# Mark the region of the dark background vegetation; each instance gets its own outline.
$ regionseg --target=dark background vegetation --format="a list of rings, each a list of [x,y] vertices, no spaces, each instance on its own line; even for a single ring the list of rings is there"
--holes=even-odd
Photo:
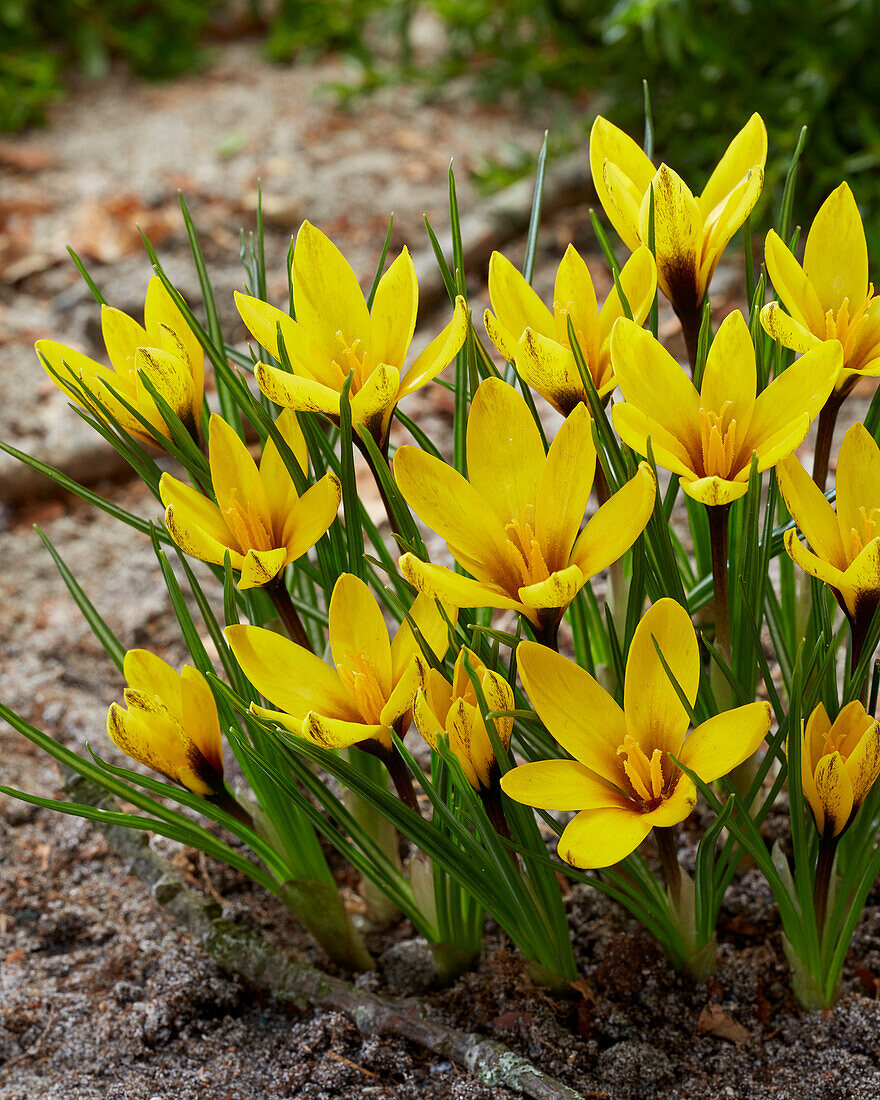
[[[873,253],[880,256],[880,63],[880,0],[572,0],[243,0],[0,0],[0,129],[15,130],[41,121],[47,106],[71,79],[99,78],[117,58],[139,76],[160,79],[208,65],[212,38],[261,33],[269,56],[281,63],[329,50],[346,52],[357,65],[351,84],[334,89],[341,96],[365,94],[373,87],[400,79],[423,81],[426,93],[440,95],[449,76],[464,74],[473,80],[475,94],[493,100],[517,96],[527,105],[558,94],[586,129],[598,110],[637,136],[644,130],[642,79],[650,83],[657,152],[698,187],[723,146],[754,109],[762,113],[771,134],[768,194],[776,194],[803,124],[809,128],[802,168],[800,209],[810,217],[828,192],[847,177],[865,213]],[[430,10],[439,25],[440,46],[428,64],[414,60],[410,31],[418,11]],[[530,158],[512,159],[487,172],[487,186],[497,186],[532,166]]]

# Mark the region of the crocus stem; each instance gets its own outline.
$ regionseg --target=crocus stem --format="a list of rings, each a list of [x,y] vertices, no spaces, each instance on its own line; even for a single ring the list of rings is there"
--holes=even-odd
[[[371,453],[356,431],[353,435],[353,441],[368,465],[379,493],[393,535],[401,536],[401,532],[382,481],[378,472]],[[380,449],[389,472],[393,475],[388,457],[388,441],[387,437]]]
[[[850,618],[851,636],[850,677],[854,676],[860,661],[871,623],[872,615],[861,614],[855,618]],[[860,692],[860,698],[863,704],[866,702],[868,682],[870,677],[866,676]]]
[[[673,907],[678,911],[681,895],[682,877],[674,835],[674,830],[670,827],[656,827],[654,832],[664,875]]]
[[[359,744],[359,748],[377,757],[386,767],[399,798],[408,806],[421,815],[421,812],[415,792],[411,774],[399,752],[394,747],[390,750],[376,741],[364,741]]]
[[[235,798],[224,784],[221,789],[208,796],[207,800],[234,818],[249,829],[254,830],[256,826],[252,816]]]
[[[849,389],[833,392],[820,412],[817,423],[817,431],[813,470],[813,480],[820,490],[825,491],[830,454],[836,422],[840,408]]]
[[[532,623],[532,628],[537,642],[553,650],[558,652],[558,633],[561,620],[561,615],[556,615],[554,610],[552,619],[548,617],[547,620],[539,625]]]
[[[715,625],[715,646],[725,661],[729,664],[731,659],[728,578],[728,538],[729,504],[711,506],[707,508],[709,524],[713,578]]]
[[[814,883],[813,899],[819,940],[821,946],[827,912],[831,878],[839,837],[823,834],[819,844],[816,872]]]
[[[265,590],[270,597],[279,616],[292,641],[308,650],[313,652],[313,648],[300,618],[292,602],[290,595],[284,582],[279,575],[265,585]]]
[[[699,337],[702,321],[702,302],[678,306],[677,303],[674,308],[681,325],[692,375],[695,371],[698,357]]]

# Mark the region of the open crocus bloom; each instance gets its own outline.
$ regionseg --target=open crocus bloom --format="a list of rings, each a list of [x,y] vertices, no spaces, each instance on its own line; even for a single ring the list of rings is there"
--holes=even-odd
[[[811,808],[820,834],[831,837],[838,836],[848,824],[880,774],[880,724],[869,715],[860,701],[853,701],[842,709],[832,724],[821,702],[802,726],[801,767],[803,791]]]
[[[880,600],[880,449],[863,424],[855,423],[847,430],[838,456],[835,510],[794,455],[787,459],[777,468],[779,486],[789,511],[812,548],[808,551],[799,540],[795,528],[785,532],[784,544],[790,556],[803,570],[828,584],[834,591],[838,602],[854,625],[867,626]]]
[[[592,516],[579,534],[594,478],[596,456],[587,409],[581,404],[566,418],[546,455],[537,426],[522,396],[500,379],[484,380],[474,395],[467,426],[467,464],[469,480],[442,461],[411,445],[399,448],[394,459],[394,473],[403,497],[425,524],[446,540],[451,556],[472,575],[468,577],[406,553],[399,561],[404,576],[420,591],[462,607],[510,608],[519,611],[543,631],[553,628],[583,584],[620,557],[640,536],[654,508],[655,478],[646,464]]]
[[[625,313],[616,286],[610,293],[600,312],[588,267],[573,245],[569,245],[557,270],[552,313],[521,274],[500,252],[493,252],[489,268],[488,288],[493,312],[486,310],[484,320],[488,334],[501,354],[516,365],[518,375],[566,417],[579,402],[587,403],[587,394],[570,346],[567,321],[570,317],[594,385],[603,399],[616,387],[610,360],[610,336],[614,321]],[[622,269],[619,280],[635,322],[641,324],[647,316],[656,291],[656,267],[649,249],[640,246]]]
[[[418,304],[418,288],[414,265],[405,247],[379,281],[370,310],[353,270],[337,247],[320,231],[305,221],[298,232],[292,263],[293,294],[295,318],[255,297],[235,293],[241,318],[255,338],[281,362],[279,329],[293,373],[259,362],[254,371],[262,392],[279,406],[322,413],[338,422],[340,393],[349,374],[352,378],[349,394],[353,423],[363,423],[381,445],[385,440],[391,416],[398,401],[435,378],[457,354],[467,336],[468,316],[463,298],[457,298],[452,320],[405,369],[405,362],[415,329]]]
[[[818,212],[807,236],[803,267],[773,229],[766,238],[765,255],[770,279],[787,313],[775,302],[767,304],[761,311],[761,322],[766,331],[784,346],[798,352],[806,351],[825,340],[837,340],[843,348],[842,370],[837,383],[838,389],[857,375],[880,375],[880,298],[873,296],[873,285],[868,282],[868,250],[862,221],[850,187],[844,182],[827,198]]]
[[[145,302],[143,326],[120,310],[104,305],[101,310],[102,331],[111,369],[81,353],[51,340],[37,340],[36,350],[58,376],[50,374],[54,382],[77,404],[86,407],[77,386],[79,382],[103,404],[126,432],[152,445],[156,442],[141,422],[118,400],[113,391],[136,410],[160,435],[170,439],[170,431],[142,379],[148,379],[195,438],[198,434],[204,395],[204,355],[200,344],[157,275],[149,281]],[[72,381],[70,387],[63,381],[68,378]]]
[[[655,649],[655,642],[691,706],[695,700],[701,672],[696,635],[686,610],[666,597],[652,606],[636,628],[626,664],[623,710],[586,671],[547,647],[524,641],[518,648],[519,669],[525,691],[549,732],[574,759],[547,760],[524,764],[508,772],[501,780],[502,790],[515,801],[542,809],[579,811],[561,834],[558,853],[567,863],[584,868],[610,867],[634,851],[655,826],[670,827],[687,818],[696,801],[696,786],[671,757],[709,783],[731,771],[754,753],[769,730],[771,711],[766,702],[748,704],[712,717],[688,735],[689,717]]]
[[[714,170],[702,193],[696,198],[681,178],[665,164],[657,170],[637,143],[602,116],[597,117],[590,136],[590,159],[593,183],[607,216],[619,235],[631,252],[647,242],[651,187],[654,193],[654,241],[659,285],[679,313],[698,310],[721,255],[734,233],[741,227],[760,195],[767,152],[766,128],[760,116],[754,113],[732,142]]]
[[[128,756],[201,796],[217,795],[224,791],[221,734],[216,704],[206,680],[196,668],[186,665],[179,674],[164,661],[146,650],[136,649],[126,652],[122,671],[129,686],[124,691],[125,709],[114,703],[108,708],[107,729],[111,740]]]
[[[757,382],[754,348],[743,316],[736,310],[723,321],[710,348],[699,393],[674,359],[651,334],[623,318],[616,323],[612,338],[612,358],[618,383],[626,402],[612,407],[613,423],[624,442],[645,455],[649,437],[657,464],[679,475],[681,486],[688,495],[707,505],[724,505],[746,494],[753,453],[757,456],[758,471],[769,469],[799,446],[831,392],[840,367],[842,353],[838,343],[818,345],[780,375],[756,396]]]
[[[366,584],[350,573],[341,575],[334,588],[329,607],[329,638],[335,669],[305,648],[272,631],[249,625],[229,626],[225,633],[238,663],[254,687],[279,710],[252,706],[254,714],[276,722],[293,732],[327,748],[341,748],[372,741],[384,752],[392,752],[391,729],[402,735],[409,724],[413,698],[424,677],[420,647],[406,619],[390,641],[381,609]],[[418,596],[409,612],[428,647],[442,660],[448,646],[448,625],[433,600]]]
[[[427,671],[424,688],[417,692],[413,705],[413,720],[421,735],[430,746],[436,749],[438,741],[445,740],[460,762],[466,776],[475,790],[489,788],[499,775],[498,765],[480,708],[476,691],[464,663],[466,656],[479,682],[487,708],[494,711],[512,710],[514,706],[514,693],[504,678],[485,667],[484,663],[470,650],[462,647],[456,659],[451,683],[437,670],[432,668]],[[493,720],[499,740],[506,749],[509,745],[513,724],[513,717],[500,717]]]
[[[165,472],[160,480],[160,496],[166,507],[165,519],[168,531],[182,550],[201,560],[222,566],[228,551],[232,567],[240,572],[239,589],[265,585],[312,547],[335,519],[341,497],[341,486],[335,475],[329,472],[299,497],[292,479],[272,439],[267,441],[258,468],[240,437],[220,416],[213,414],[209,424],[209,459],[216,504],[197,490]],[[293,410],[284,410],[275,423],[303,470],[307,469],[307,449]]]

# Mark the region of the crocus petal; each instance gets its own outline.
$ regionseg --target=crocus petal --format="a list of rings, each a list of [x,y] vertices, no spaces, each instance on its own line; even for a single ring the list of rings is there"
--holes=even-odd
[[[183,345],[185,357],[191,368],[194,390],[194,416],[196,424],[200,422],[204,392],[205,377],[203,348],[159,276],[154,274],[148,285],[144,306],[145,328],[153,343],[158,337],[162,325],[171,329]]]
[[[137,349],[152,343],[143,327],[131,317],[114,307],[103,305],[101,309],[102,334],[107,352],[114,369],[118,372],[123,373],[133,368]]]
[[[837,313],[844,299],[848,299],[850,312],[860,307],[868,294],[868,253],[863,224],[854,198],[848,184],[843,182],[830,194],[819,210],[807,236],[804,260],[804,271],[817,293],[823,311],[832,310]]]
[[[823,581],[836,589],[841,590],[844,583],[844,572],[825,560],[808,551],[798,539],[796,530],[790,529],[783,535],[785,548],[791,558],[801,569]]]
[[[287,713],[301,721],[311,709],[320,708],[321,712],[356,720],[359,716],[342,684],[336,671],[314,654],[274,631],[249,625],[234,625],[226,628],[225,635],[240,667],[254,687],[268,700]]]
[[[449,642],[449,628],[434,599],[419,593],[409,610],[409,614],[421,637],[438,659],[442,660],[448,650]],[[391,642],[392,680],[397,682],[409,665],[414,657],[421,654],[421,647],[414,635],[408,619],[403,619]],[[455,624],[458,613],[458,608],[447,604],[444,608],[449,622]]]
[[[439,375],[458,353],[467,338],[469,315],[463,296],[456,296],[453,318],[416,358],[401,380],[398,397],[400,399],[422,387]]]
[[[766,128],[760,116],[755,112],[731,142],[709,179],[698,201],[702,215],[705,221],[756,165],[764,166],[767,154],[767,137]]]
[[[765,244],[765,257],[768,273],[774,289],[791,316],[799,324],[815,335],[824,338],[825,332],[824,312],[816,290],[791,251],[773,229],[768,234]]]
[[[840,753],[834,752],[821,758],[817,765],[814,778],[818,798],[822,805],[825,817],[824,831],[834,836],[839,835],[848,822],[853,808],[853,794],[852,783]]]
[[[592,438],[590,417],[585,405],[579,404],[560,427],[544,461],[535,503],[535,536],[550,570],[560,569],[567,565],[585,513],[595,475],[596,453]]]
[[[524,332],[514,350],[515,365],[520,378],[537,392],[565,417],[579,404],[586,400],[585,389],[573,353],[553,338],[546,337],[529,328]]]
[[[702,218],[695,199],[684,181],[669,167],[662,164],[651,184],[654,197],[654,234],[658,281],[665,295],[680,308],[697,306],[700,300],[697,282],[703,230]],[[643,241],[647,241],[651,191],[649,187],[642,200],[639,216],[640,237]]]
[[[230,545],[232,537],[217,506],[203,494],[191,486],[185,484],[166,472],[162,474],[159,486],[161,500],[166,507],[173,506],[176,514],[189,526],[193,525],[198,527],[222,545]]]
[[[272,534],[272,519],[266,492],[255,462],[241,438],[218,414],[212,414],[209,425],[209,457],[212,482],[221,514],[241,511],[253,517],[253,521],[270,539]],[[239,548],[244,552],[251,548],[243,545]]]
[[[291,509],[296,505],[297,493],[292,476],[280,455],[274,440],[270,436],[266,441],[259,463],[259,472],[269,505],[273,530],[279,538]],[[306,444],[294,409],[283,409],[275,421],[275,426],[292,452],[299,467],[305,475],[308,471],[308,453]]]
[[[569,244],[557,269],[554,293],[554,314],[562,327],[566,317],[570,318],[584,354],[588,361],[597,361],[599,349],[599,314],[594,286],[587,264],[573,245]],[[567,336],[567,323],[558,336]]]
[[[876,538],[865,546],[839,579],[837,585],[853,618],[869,620],[880,601],[880,538]]]
[[[222,774],[223,768],[221,732],[216,704],[210,688],[203,674],[193,666],[185,665],[181,671],[182,726],[192,739],[209,765],[216,771]]]
[[[51,340],[42,339],[35,342],[35,349],[41,358],[41,363],[44,358],[60,378],[61,382],[44,367],[54,383],[75,403],[81,405],[82,401],[72,384],[69,389],[64,383],[67,378],[75,385],[83,375],[88,377],[92,372],[100,367],[98,363],[82,353]]]
[[[184,423],[191,427],[195,424],[194,415],[195,393],[193,379],[188,365],[179,357],[157,348],[140,347],[135,352],[134,363],[136,374],[137,405],[140,409],[149,408],[153,403],[152,397],[143,387],[142,376],[147,377],[161,396]],[[164,421],[159,417],[165,433]]]
[[[399,372],[395,367],[378,364],[362,387],[352,396],[350,405],[353,424],[362,424],[378,439],[383,438],[389,418],[397,399],[400,382]]]
[[[868,527],[865,516],[872,517],[880,506],[880,449],[872,436],[861,422],[856,422],[847,431],[842,442],[838,456],[836,486],[837,519],[843,548],[852,547],[854,533],[859,545],[871,539],[865,536],[874,528]]]
[[[656,747],[665,752],[677,753],[688,729],[689,717],[657,653],[658,646],[674,678],[692,706],[695,702],[700,674],[700,661],[696,635],[688,612],[676,600],[664,598],[653,604],[636,627],[627,659],[624,692],[624,708],[628,733],[637,740],[648,757]]]
[[[415,447],[403,446],[398,449],[394,458],[394,475],[399,488],[407,503],[429,528],[479,562],[500,564],[507,560],[505,532],[486,499],[460,474],[444,462]]]
[[[341,483],[332,471],[326,474],[292,504],[281,533],[281,541],[286,550],[286,563],[295,561],[314,546],[335,520],[341,498]]]
[[[741,313],[737,310],[728,315],[719,327],[708,353],[700,393],[700,409],[720,416],[725,411],[725,423],[735,419],[737,438],[746,436],[756,398],[757,380],[754,349],[748,327]]]
[[[735,481],[721,478],[715,475],[706,477],[692,480],[683,476],[680,480],[680,484],[684,492],[693,499],[705,505],[714,507],[728,504],[744,496],[748,490],[748,481]]]
[[[693,468],[693,460],[682,442],[659,424],[629,402],[614,403],[611,409],[613,425],[624,442],[640,454],[647,456],[649,439],[656,464],[662,468],[694,480],[699,476]]]
[[[414,333],[418,308],[418,287],[414,265],[408,249],[404,248],[381,278],[377,287],[370,314],[369,362],[373,364],[383,363],[401,370]]]
[[[630,548],[643,531],[653,511],[656,494],[656,482],[651,468],[645,463],[641,463],[635,475],[605,502],[589,520],[575,543],[571,559],[583,572],[585,579],[589,579],[618,559]]]
[[[419,659],[414,657],[398,679],[386,702],[382,707],[379,716],[380,723],[387,726],[393,726],[408,712],[412,709],[415,695],[423,685],[424,679],[424,672],[423,667]]]
[[[326,349],[309,335],[306,330],[285,312],[257,298],[235,292],[235,301],[240,315],[247,328],[261,346],[265,347],[276,359],[282,359],[277,335],[280,328],[285,350],[293,366],[308,377],[321,377],[320,372],[313,373],[314,365],[327,359]]]
[[[653,255],[645,244],[635,250],[620,271],[619,282],[631,312],[634,323],[640,326],[647,316],[656,292],[657,273]],[[625,314],[616,283],[609,293],[600,311],[599,326],[601,360],[616,320]]]
[[[762,165],[754,165],[749,176],[743,180],[728,196],[725,202],[715,209],[705,227],[698,281],[698,300],[702,300],[718,262],[732,236],[741,226],[754,207],[762,191],[764,178]]]
[[[302,720],[284,712],[269,708],[265,708],[253,703],[248,708],[250,713],[261,719],[281,725],[298,736],[302,736]]]
[[[516,802],[541,809],[559,811],[603,808],[620,805],[621,797],[620,792],[581,764],[572,760],[543,760],[535,762],[523,764],[507,772],[501,779],[501,787],[505,794]]]
[[[321,413],[332,418],[339,419],[339,392],[311,379],[289,373],[259,362],[254,369],[254,374],[262,393],[277,405],[297,410]]]
[[[553,315],[518,269],[501,252],[493,251],[489,263],[488,286],[492,309],[500,322],[513,337],[515,343],[526,328],[531,328],[547,336],[556,336]]]
[[[681,442],[689,454],[698,456],[701,452],[699,429],[699,395],[683,370],[652,334],[622,317],[615,324],[611,340],[611,357],[618,385],[626,401],[634,405]]]
[[[519,670],[524,688],[535,710],[549,732],[564,749],[592,771],[615,784],[620,784],[624,772],[616,749],[623,743],[627,730],[624,712],[607,692],[583,669],[559,654],[537,643],[525,641],[520,643],[516,651]]]
[[[637,219],[625,218],[621,213],[614,195],[609,192],[605,169],[607,162],[616,165],[620,174],[630,180],[631,188],[640,200],[647,189],[654,175],[654,166],[638,144],[620,129],[598,115],[591,130],[589,155],[593,184],[605,211],[614,228],[629,249],[634,252],[640,245]]]
[[[355,721],[347,721],[311,712],[305,716],[302,726],[302,736],[319,745],[329,749],[347,748],[367,740],[375,740],[390,750],[392,743],[388,727],[380,724],[371,724]]]
[[[569,605],[586,582],[586,578],[578,566],[574,565],[554,572],[544,580],[519,588],[518,593],[520,600],[526,607],[536,611],[548,609],[564,609]]]
[[[165,509],[165,523],[170,535],[183,551],[193,557],[212,564],[222,565],[228,552],[232,568],[241,569],[243,561],[242,554],[235,546],[231,546],[232,538],[228,532],[224,539],[219,538],[201,526],[201,518],[184,504],[170,503]]]
[[[620,805],[601,808],[583,810],[576,815],[564,830],[558,842],[558,853],[565,862],[583,869],[609,867],[619,862],[634,851],[642,842],[651,830],[652,826],[646,815],[626,805]]]
[[[370,329],[370,321],[364,296],[352,267],[326,235],[306,221],[298,231],[293,258],[294,309],[298,322],[318,337],[331,354],[352,346],[356,340],[367,341]]]
[[[283,569],[287,560],[287,552],[284,546],[276,548],[264,550],[249,549],[244,556],[240,569],[240,577],[237,586],[240,590],[263,586],[277,576]]]
[[[815,336],[796,319],[783,311],[779,303],[771,302],[762,308],[760,318],[762,326],[769,335],[783,346],[799,353],[803,353],[821,342],[818,336]]]
[[[404,577],[420,592],[431,598],[460,607],[489,607],[506,609],[525,610],[518,601],[500,592],[495,587],[464,576],[440,565],[421,561],[412,554],[405,554],[399,560],[399,567]]]
[[[880,725],[875,720],[863,734],[852,751],[845,760],[845,766],[851,782],[854,806],[860,805],[880,775]]]
[[[467,466],[471,485],[495,513],[500,524],[519,523],[534,504],[545,461],[545,453],[538,428],[522,395],[511,386],[496,377],[482,381],[474,395],[467,424]]]
[[[806,537],[814,552],[840,570],[846,567],[846,558],[834,509],[796,457],[793,455],[782,460],[777,466],[777,476],[779,487],[788,510]]]
[[[645,814],[646,823],[653,827],[671,827],[686,819],[692,811],[697,801],[696,787],[691,779],[683,773],[679,773],[671,790],[665,793],[663,798],[655,809]]]
[[[506,360],[513,362],[516,353],[517,337],[506,328],[488,308],[484,313],[484,324],[488,335],[493,344]]]
[[[769,702],[755,702],[716,715],[700,725],[692,732],[677,755],[681,763],[696,773],[700,778],[709,783],[727,774],[754,754],[769,731],[772,714]]]
[[[375,598],[367,585],[353,574],[343,573],[336,582],[328,609],[330,642],[334,661],[338,670],[343,670],[354,678],[368,673],[374,677],[385,700],[390,693],[392,686],[391,647],[383,615]]]
[[[838,341],[826,341],[810,350],[772,381],[756,399],[749,430],[742,449],[747,453],[761,448],[762,443],[775,434],[789,422],[804,414],[811,420],[816,417],[830,395],[842,364],[842,348]]]
[[[181,684],[179,674],[166,662],[148,650],[137,648],[126,652],[123,663],[123,674],[129,687],[144,692],[150,693],[164,700],[167,706],[180,717]]]

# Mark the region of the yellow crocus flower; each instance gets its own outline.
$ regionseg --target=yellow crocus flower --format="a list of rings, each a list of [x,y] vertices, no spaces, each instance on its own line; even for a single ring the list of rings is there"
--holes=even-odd
[[[828,837],[837,837],[848,824],[880,774],[880,726],[859,701],[853,701],[842,709],[832,724],[821,702],[814,710],[806,723],[802,723],[801,768],[803,791],[812,811],[819,834]]]
[[[578,403],[587,403],[587,395],[570,346],[567,321],[570,317],[593,382],[601,399],[612,392],[616,384],[610,362],[610,336],[615,320],[624,313],[616,285],[599,311],[590,271],[580,254],[570,244],[557,268],[552,312],[542,301],[523,276],[500,252],[493,252],[489,268],[488,285],[492,310],[485,311],[484,324],[494,345],[508,361],[514,362],[519,376],[566,417]],[[656,267],[648,247],[639,247],[621,270],[620,283],[636,324],[641,324],[647,316],[656,290]]]
[[[674,359],[651,334],[623,318],[616,323],[611,342],[613,367],[625,402],[612,406],[613,423],[624,442],[645,455],[649,438],[657,464],[679,475],[682,489],[693,498],[709,506],[724,505],[746,494],[753,454],[757,455],[759,472],[769,469],[799,446],[828,397],[840,367],[841,350],[838,344],[827,344],[814,348],[756,395],[757,383],[754,347],[742,313],[735,311],[722,322],[710,348],[699,393]]]
[[[35,345],[38,354],[46,360],[61,380],[47,371],[54,382],[75,404],[84,405],[76,390],[79,383],[96,396],[128,433],[152,445],[155,441],[145,428],[111,392],[115,391],[142,416],[162,437],[171,438],[167,425],[143,382],[147,377],[194,437],[198,436],[204,393],[204,357],[202,347],[157,275],[149,281],[145,302],[143,326],[119,309],[104,305],[101,310],[102,332],[111,367],[106,367],[80,352],[54,341],[41,339]],[[69,388],[63,380],[69,377],[72,383]]]
[[[866,629],[880,600],[880,449],[863,424],[855,423],[847,430],[838,455],[835,510],[794,455],[786,459],[776,468],[779,486],[789,512],[809,542],[810,551],[799,541],[797,531],[793,528],[785,532],[784,543],[788,554],[801,569],[829,585],[856,631]]]
[[[435,750],[439,741],[445,740],[458,759],[467,778],[475,790],[488,789],[499,779],[500,773],[475,689],[464,663],[466,656],[480,684],[488,709],[500,711],[514,709],[514,697],[512,689],[503,677],[492,671],[469,649],[462,648],[456,659],[451,683],[437,668],[427,670],[424,688],[416,693],[413,708],[413,721],[424,740]],[[513,726],[513,717],[502,717],[494,720],[499,740],[506,749],[509,744]]]
[[[297,235],[292,264],[294,318],[256,298],[236,293],[236,303],[244,322],[257,341],[279,359],[278,327],[294,373],[261,363],[256,366],[255,375],[263,393],[279,406],[318,412],[338,421],[340,392],[349,374],[352,378],[350,397],[353,422],[365,425],[381,446],[385,441],[391,416],[398,402],[436,377],[456,355],[467,336],[468,316],[463,297],[457,298],[452,320],[405,369],[405,362],[415,329],[418,305],[418,288],[414,265],[405,247],[380,279],[370,311],[353,269],[326,235],[305,221]]]
[[[392,753],[391,729],[402,736],[409,724],[414,696],[424,676],[420,647],[406,619],[390,641],[382,611],[366,584],[352,574],[342,574],[335,585],[329,607],[329,638],[335,669],[305,648],[272,631],[247,624],[227,627],[225,634],[238,663],[254,687],[278,710],[252,705],[252,711],[317,744],[334,749],[358,745],[363,748],[378,747],[383,755]],[[420,595],[413,604],[410,614],[426,643],[441,660],[448,647],[448,625],[434,602]]]
[[[695,197],[681,177],[663,163],[657,171],[642,149],[625,133],[599,115],[593,125],[590,140],[590,159],[593,183],[608,218],[627,247],[632,251],[647,243],[651,188],[654,195],[654,238],[658,283],[681,319],[693,363],[701,306],[716,267],[732,235],[740,228],[758,200],[762,187],[767,151],[767,132],[761,117],[754,113],[740,132],[734,137],[700,195]]]
[[[696,801],[695,783],[673,762],[673,756],[708,783],[730,772],[754,753],[770,729],[770,704],[758,701],[714,716],[688,734],[689,716],[657,654],[655,640],[675,679],[692,706],[696,698],[700,673],[700,659],[696,635],[687,612],[676,602],[665,597],[652,605],[635,630],[626,665],[623,708],[582,668],[547,648],[525,641],[518,647],[518,665],[524,687],[535,710],[550,733],[574,759],[546,760],[520,765],[501,778],[502,790],[513,800],[545,810],[578,810],[558,840],[559,857],[575,866],[592,869],[614,865],[635,850],[655,827],[670,827],[688,817]]]
[[[107,719],[107,730],[111,739],[126,755],[201,796],[224,796],[221,732],[215,700],[203,675],[195,667],[185,666],[179,674],[167,663],[149,651],[136,649],[126,652],[122,671],[129,686],[124,691],[125,709],[114,703],[110,706]]]
[[[862,221],[849,185],[843,182],[823,203],[807,235],[803,267],[773,229],[767,236],[765,247],[767,269],[774,288],[788,313],[775,301],[762,308],[761,321],[766,331],[784,346],[798,352],[804,352],[826,340],[836,340],[843,348],[842,368],[836,384],[838,390],[852,383],[858,375],[880,375],[880,297],[876,297],[868,280],[868,250]]]
[[[267,585],[289,564],[305,554],[327,530],[337,514],[342,490],[336,475],[329,471],[299,497],[292,479],[274,443],[268,439],[258,467],[239,436],[219,415],[213,414],[209,424],[209,463],[216,502],[167,473],[161,475],[160,490],[168,531],[181,549],[200,560],[222,565],[228,551],[232,567],[240,572],[239,589]],[[275,423],[305,472],[307,465],[306,445],[292,409],[283,411]]]
[[[512,608],[523,614],[544,634],[554,632],[567,606],[588,580],[622,556],[643,531],[654,508],[655,482],[650,468],[643,463],[634,477],[597,510],[580,532],[594,477],[596,458],[588,410],[581,404],[564,420],[547,454],[536,425],[521,394],[501,380],[493,378],[483,381],[474,395],[467,426],[467,479],[442,461],[413,446],[399,447],[394,459],[394,473],[403,497],[425,524],[446,540],[450,554],[471,576],[404,554],[399,563],[404,576],[420,591],[462,607]]]

